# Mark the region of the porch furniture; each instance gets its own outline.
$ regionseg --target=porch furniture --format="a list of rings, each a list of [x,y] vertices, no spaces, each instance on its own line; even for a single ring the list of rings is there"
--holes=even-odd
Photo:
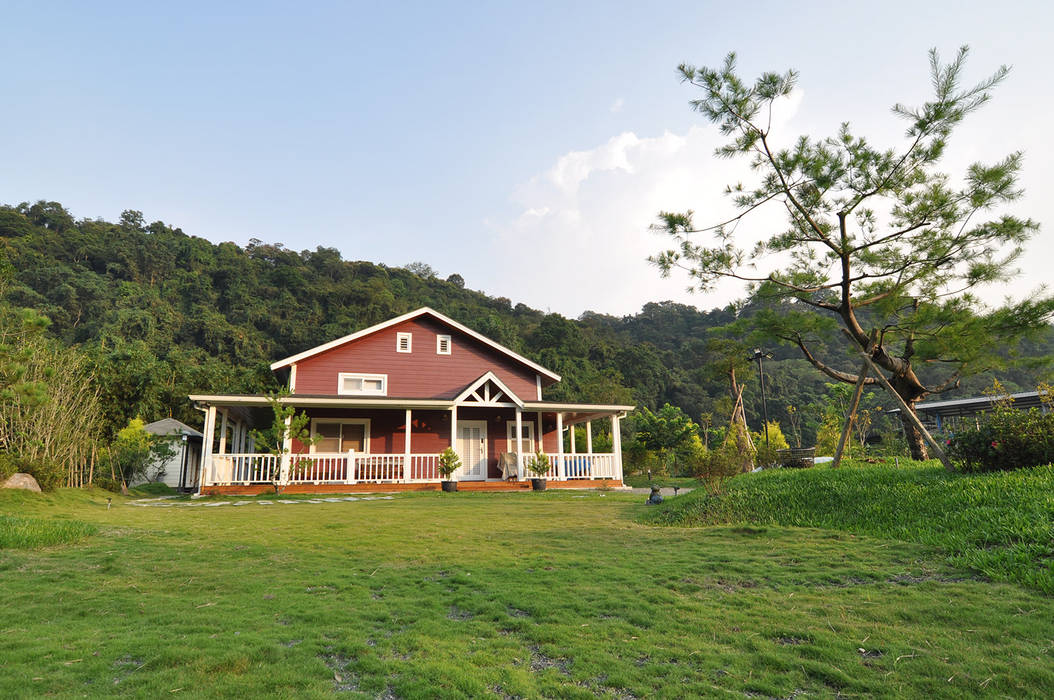
[[[519,474],[517,454],[513,452],[504,452],[499,455],[498,461],[498,465],[501,470],[502,480],[518,479],[522,476]]]

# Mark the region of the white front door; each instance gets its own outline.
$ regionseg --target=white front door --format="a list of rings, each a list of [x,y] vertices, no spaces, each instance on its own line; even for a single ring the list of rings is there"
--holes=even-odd
[[[457,451],[462,461],[462,466],[458,478],[465,481],[478,480],[485,480],[487,476],[487,421],[458,421],[457,430]]]

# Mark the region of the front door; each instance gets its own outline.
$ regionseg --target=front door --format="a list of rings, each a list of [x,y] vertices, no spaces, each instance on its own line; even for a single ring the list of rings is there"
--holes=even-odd
[[[474,480],[485,480],[487,476],[487,421],[459,421],[457,427],[457,451],[462,461],[462,467],[460,471],[459,480],[469,481]]]

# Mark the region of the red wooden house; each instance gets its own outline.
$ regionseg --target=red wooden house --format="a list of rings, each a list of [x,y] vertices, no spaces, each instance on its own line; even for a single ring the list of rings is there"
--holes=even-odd
[[[539,449],[549,455],[552,468],[548,476],[550,487],[622,486],[622,469],[619,420],[634,406],[545,402],[542,392],[560,380],[560,376],[432,309],[423,308],[273,363],[271,369],[287,380],[289,394],[280,400],[307,414],[316,442],[312,445],[287,444],[292,457],[257,453],[249,429],[270,425],[273,416],[266,395],[194,395],[190,397],[205,414],[200,490],[204,493],[250,493],[266,490],[276,472],[288,492],[439,489],[438,454],[450,445],[457,451],[464,465],[453,476],[463,488],[527,488],[525,461]],[[593,452],[590,424],[599,420],[610,421],[613,452]],[[586,445],[575,445],[573,425],[586,424]],[[570,432],[568,446],[562,436]]]

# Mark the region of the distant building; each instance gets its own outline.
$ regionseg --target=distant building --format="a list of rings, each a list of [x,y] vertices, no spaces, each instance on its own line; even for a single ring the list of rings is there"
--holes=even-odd
[[[979,397],[920,403],[916,405],[916,411],[925,426],[932,431],[943,433],[953,432],[965,425],[972,428],[978,426],[980,414],[991,411],[1000,397],[983,396]],[[1011,394],[1013,408],[1019,410],[1038,408],[1045,413],[1051,409],[1041,400],[1041,393],[1036,391]],[[1046,392],[1042,397],[1046,400]]]
[[[179,490],[192,490],[197,489],[203,438],[202,433],[173,418],[165,418],[144,426],[145,430],[153,435],[167,437],[171,440],[175,453],[164,465],[160,465],[163,469],[163,474],[157,481]]]

